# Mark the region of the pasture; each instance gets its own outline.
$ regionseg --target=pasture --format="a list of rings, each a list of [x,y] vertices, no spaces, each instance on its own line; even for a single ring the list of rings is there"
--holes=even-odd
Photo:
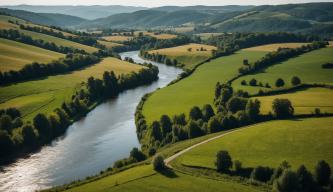
[[[216,47],[208,45],[191,43],[191,44],[174,47],[155,50],[152,50],[147,53],[154,54],[166,55],[171,60],[175,59],[182,64],[184,64],[184,67],[188,69],[192,69],[193,68],[198,64],[212,57],[212,50],[216,50]]]
[[[53,60],[56,60],[62,57],[66,56],[63,54],[51,51],[37,47],[6,39],[0,38],[0,71],[4,72],[12,70],[16,71],[21,69],[24,65],[29,64],[33,62],[46,63],[48,63]]]
[[[267,114],[272,111],[272,102],[277,98],[283,98],[288,99],[291,101],[295,111],[294,110],[295,114],[311,114],[315,112],[315,108],[319,108],[322,113],[333,113],[333,90],[326,88],[309,88],[307,89],[290,93],[275,95],[269,96],[255,97],[260,100],[261,104],[261,108],[260,109],[262,114]]]
[[[108,176],[99,180],[68,190],[69,192],[73,192],[80,191],[80,192],[91,191],[101,192],[106,191],[133,191],[137,192],[146,191],[166,191],[191,191],[195,192],[208,191],[217,191],[221,189],[226,192],[239,191],[249,192],[260,191],[253,186],[242,184],[235,181],[229,180],[214,180],[202,177],[193,176],[177,172],[159,173],[153,170],[152,165],[142,165],[140,166],[129,169],[117,174]]]
[[[113,35],[115,36],[105,36],[101,38],[104,40],[114,42],[118,42],[122,43],[120,42],[125,42],[130,40],[134,38],[130,36],[117,35]]]
[[[85,82],[91,76],[98,78],[102,77],[104,71],[114,71],[116,74],[129,73],[133,71],[137,71],[142,68],[141,66],[116,59],[116,58],[108,57],[99,63],[70,73],[52,76],[42,79],[19,83],[4,87],[0,87],[0,108],[16,107],[21,111],[25,120],[28,120],[34,117],[38,112],[47,113],[52,112],[57,107],[61,106],[62,102],[68,101],[75,89],[81,87],[81,82]]]
[[[98,49],[94,47],[89,46],[78,43],[64,39],[56,37],[49,35],[44,34],[26,30],[18,30],[22,33],[28,36],[30,36],[35,40],[40,39],[45,41],[48,42],[54,43],[59,46],[71,47],[73,48],[85,50],[86,52],[91,53],[98,51]]]
[[[272,44],[257,46],[245,49],[243,50],[262,51],[266,51],[270,52],[277,51],[279,47],[280,48],[297,48],[302,46],[305,45],[310,44],[308,43],[275,43],[277,44]]]
[[[297,169],[302,163],[312,172],[314,167],[319,160],[325,160],[333,166],[333,152],[331,147],[333,143],[332,137],[333,135],[333,130],[331,126],[333,123],[333,117],[325,118],[313,118],[290,120],[283,120],[271,121],[249,126],[243,129],[207,143],[195,148],[179,157],[179,162],[185,165],[215,168],[214,162],[215,162],[216,153],[221,150],[227,150],[230,154],[233,160],[237,160],[241,161],[244,167],[269,166],[274,168],[278,166],[281,162],[285,160],[289,162],[293,169]]]
[[[111,49],[118,46],[124,46],[121,44],[108,41],[98,40],[98,43],[105,46],[106,48]]]
[[[215,86],[218,81],[222,83],[226,82],[238,74],[238,68],[242,65],[244,57],[250,60],[257,60],[266,54],[266,52],[250,51],[245,51],[241,50],[232,55],[218,58],[199,66],[190,76],[174,84],[158,90],[153,93],[144,104],[143,112],[148,124],[155,120],[159,120],[163,114],[169,115],[171,117],[176,114],[184,113],[187,115],[191,108],[195,105],[201,107],[206,104],[213,104]]]
[[[241,89],[247,91],[251,94],[256,93],[261,89],[264,90],[269,90],[269,89],[257,86],[241,85],[241,81],[245,80],[248,83],[252,78],[256,79],[258,83],[261,82],[264,86],[267,82],[272,88],[275,88],[275,82],[278,78],[282,78],[285,82],[285,86],[291,86],[291,80],[293,76],[298,76],[303,83],[320,83],[333,84],[333,69],[323,69],[321,66],[322,64],[333,61],[333,48],[324,48],[309,52],[288,60],[274,65],[267,68],[256,73],[244,76],[234,81],[232,85],[236,90]],[[245,56],[244,58],[248,58],[250,63],[256,60],[250,59]]]

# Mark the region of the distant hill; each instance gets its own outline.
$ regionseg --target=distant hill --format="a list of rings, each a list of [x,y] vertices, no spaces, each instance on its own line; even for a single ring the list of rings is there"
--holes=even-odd
[[[168,26],[175,26],[190,22],[197,23],[201,23],[206,22],[204,21],[212,15],[210,14],[201,12],[193,10],[185,10],[169,12],[165,11],[149,10],[144,10],[131,13],[126,13],[114,15],[104,18],[98,19],[91,21],[84,22],[80,27],[97,27],[128,28],[138,28]]]
[[[5,8],[0,8],[0,12],[8,14],[37,24],[47,25],[52,26],[67,27],[77,25],[87,20],[78,17],[68,15],[51,13],[37,13],[19,10],[13,10]]]
[[[70,15],[83,18],[92,20],[98,18],[107,17],[111,15],[122,13],[129,13],[145,9],[149,9],[145,7],[122,6],[115,5],[109,6],[102,6],[98,5],[88,6],[46,6],[24,5],[18,5],[16,6],[0,6],[0,7],[18,10],[22,10],[39,13],[54,13]]]
[[[292,4],[272,6],[258,6],[233,17],[221,17],[222,18],[215,17],[214,22],[210,26],[217,31],[230,32],[264,32],[275,31],[298,32],[305,32],[333,34],[333,3],[310,3],[306,4]],[[232,13],[227,13],[231,16]]]
[[[165,11],[169,12],[187,10],[193,10],[205,12],[218,12],[220,13],[225,12],[242,11],[250,9],[256,6],[243,6],[237,5],[219,6],[205,6],[199,5],[197,6],[188,6],[184,7],[176,6],[166,6],[154,8],[152,8],[152,10]]]

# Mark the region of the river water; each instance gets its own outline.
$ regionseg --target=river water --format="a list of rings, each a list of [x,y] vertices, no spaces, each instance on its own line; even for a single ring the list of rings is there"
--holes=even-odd
[[[150,62],[159,68],[159,80],[147,86],[141,86],[137,88],[125,91],[116,98],[101,104],[93,110],[83,119],[70,126],[64,136],[54,141],[51,145],[43,147],[39,152],[33,154],[29,157],[20,159],[14,163],[3,167],[0,173],[0,191],[34,191],[68,183],[72,181],[96,174],[112,165],[114,161],[128,156],[130,151],[134,147],[140,147],[136,134],[134,119],[135,110],[143,95],[165,86],[179,75],[183,71],[177,68],[168,66],[154,62]],[[138,51],[126,52],[120,54],[122,58],[129,57],[138,63],[146,62],[138,56]]]

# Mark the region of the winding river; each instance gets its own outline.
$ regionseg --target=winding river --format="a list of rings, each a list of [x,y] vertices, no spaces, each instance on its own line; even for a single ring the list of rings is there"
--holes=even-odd
[[[93,110],[83,119],[70,126],[64,136],[58,139],[48,146],[43,147],[39,152],[33,154],[29,157],[20,159],[14,163],[3,167],[0,173],[0,191],[33,191],[67,183],[78,179],[82,179],[88,176],[94,175],[112,165],[114,161],[128,156],[130,151],[134,147],[140,147],[136,134],[134,119],[135,110],[143,95],[165,86],[179,75],[183,71],[177,68],[168,66],[154,62],[150,62],[159,67],[159,80],[149,85],[140,87],[123,92],[117,98],[106,102],[100,105]],[[129,57],[138,63],[146,62],[138,56],[138,51],[126,52],[120,54],[122,58]]]

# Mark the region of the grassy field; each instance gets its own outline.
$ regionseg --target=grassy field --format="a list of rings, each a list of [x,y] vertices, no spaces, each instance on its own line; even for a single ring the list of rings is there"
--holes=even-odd
[[[55,29],[49,28],[51,27],[35,24],[34,24],[30,22],[11,16],[4,15],[0,15],[0,29],[20,29],[20,27],[18,26],[21,25],[23,25],[33,27],[38,27],[51,31],[51,30],[55,32],[60,32],[65,36],[76,36],[76,35],[63,31],[62,31]],[[10,23],[7,21],[12,21],[16,23],[16,21],[19,25],[16,25],[17,24]]]
[[[113,35],[115,36],[105,36],[101,38],[105,40],[107,41],[118,42],[123,42],[131,40],[133,37],[129,36],[117,35]]]
[[[178,172],[160,173],[154,171],[151,165],[143,165],[124,171],[120,173],[103,178],[94,182],[90,183],[68,190],[69,191],[74,192],[78,191],[82,192],[87,191],[94,191],[98,192],[107,191],[133,191],[137,192],[144,191],[166,191],[191,191],[195,192],[208,191],[218,191],[222,189],[227,192],[236,191],[248,191],[246,192],[260,191],[254,187],[242,184],[235,181],[225,180],[220,181],[199,177],[187,175]]]
[[[141,33],[144,35],[145,35],[153,37],[157,39],[172,39],[177,37],[177,35],[164,33],[160,33],[160,34],[152,32],[144,31],[136,31],[135,30],[134,35],[137,36]]]
[[[192,75],[172,85],[154,92],[145,103],[143,109],[143,114],[146,118],[148,125],[154,120],[160,119],[161,115],[166,114],[170,116],[177,114],[184,113],[187,115],[190,109],[196,105],[201,107],[205,104],[213,104],[215,86],[217,82],[225,82],[232,78],[238,74],[238,69],[242,64],[244,58],[248,58],[250,60],[257,60],[266,54],[266,52],[250,51],[241,51],[229,56],[219,58],[198,67]]]
[[[286,120],[272,121],[250,126],[250,127],[233,133],[226,136],[202,145],[190,151],[179,157],[182,164],[187,165],[215,168],[214,164],[216,153],[220,150],[228,150],[233,160],[240,160],[244,167],[254,167],[260,165],[264,166],[277,167],[282,161],[287,160],[295,170],[299,165],[303,164],[312,171],[316,163],[320,160],[325,160],[333,166],[333,151],[331,147],[333,143],[332,137],[333,135],[333,130],[331,126],[333,123],[333,116],[326,118],[314,118],[291,120]]]
[[[274,44],[271,44],[258,46],[245,49],[244,50],[261,51],[267,51],[271,52],[279,50],[277,49],[280,48],[297,48],[302,46],[305,45],[310,44],[308,43],[278,43]]]
[[[108,41],[98,40],[98,43],[105,46],[105,47],[109,49],[119,46],[124,46],[121,44]]]
[[[30,36],[34,39],[41,39],[48,42],[52,42],[59,46],[74,47],[72,48],[81,49],[87,51],[88,53],[92,53],[98,51],[98,49],[94,47],[89,46],[78,43],[64,39],[48,35],[31,31],[23,30],[19,30],[19,31],[28,36]]]
[[[332,89],[324,88],[310,88],[308,89],[307,89],[295,92],[284,94],[270,96],[256,97],[260,100],[261,104],[261,113],[263,114],[267,114],[272,111],[272,103],[274,99],[279,98],[286,98],[290,100],[295,110],[295,114],[309,114],[313,113],[315,108],[319,108],[321,112],[326,113],[333,113],[333,91]]]
[[[333,70],[329,69],[325,69],[321,68],[322,64],[333,61],[333,48],[324,48],[322,49],[313,51],[302,55],[272,66],[255,74],[247,75],[234,81],[231,85],[236,89],[240,89],[248,91],[250,93],[257,93],[260,89],[265,90],[269,90],[269,89],[256,86],[257,87],[249,86],[242,86],[240,81],[245,80],[248,82],[254,77],[258,82],[262,82],[264,85],[267,83],[273,87],[271,88],[275,88],[275,81],[279,78],[283,78],[287,86],[291,86],[291,78],[294,76],[298,76],[303,83],[324,83],[333,84]],[[253,60],[248,58],[251,63],[256,60]]]
[[[198,44],[190,44],[186,45],[169,48],[161,49],[149,51],[150,54],[154,54],[153,53],[157,54],[166,55],[167,57],[171,59],[175,59],[186,66],[184,67],[190,69],[194,67],[198,64],[206,60],[211,57],[212,57],[212,50],[216,50],[216,47],[208,45]],[[200,51],[201,48],[205,49],[205,51]],[[191,48],[191,51],[187,50]]]
[[[75,71],[71,73],[61,75],[51,76],[44,79],[37,80],[15,84],[8,86],[0,87],[0,108],[17,107],[22,113],[25,120],[29,120],[38,112],[48,113],[53,111],[57,107],[61,106],[63,101],[69,100],[75,88],[79,87],[81,82],[85,82],[91,75],[100,79],[105,71],[115,71],[116,74],[127,73],[141,69],[141,66],[133,64],[109,57],[98,64]]]
[[[9,40],[1,38],[0,39],[0,71],[4,72],[5,71],[13,70],[17,70],[21,69],[24,65],[32,63],[32,62],[47,63],[53,60],[56,60],[66,55],[62,54],[44,49],[37,47]]]

